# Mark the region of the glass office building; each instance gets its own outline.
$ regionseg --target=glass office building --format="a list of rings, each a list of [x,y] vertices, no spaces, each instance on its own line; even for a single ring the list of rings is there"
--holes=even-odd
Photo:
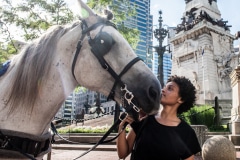
[[[143,59],[146,64],[151,68],[152,68],[152,62],[150,57],[152,57],[151,47],[153,44],[152,39],[152,35],[153,31],[152,30],[153,21],[153,17],[154,16],[150,15],[150,0],[131,0],[131,3],[136,5],[136,15],[133,17],[128,17],[126,21],[124,22],[125,26],[129,27],[130,28],[137,28],[140,32],[140,40],[135,51],[138,56],[142,59]]]
[[[164,53],[163,58],[163,70],[164,80],[164,84],[166,84],[167,80],[171,74],[172,65],[171,54],[172,53]]]

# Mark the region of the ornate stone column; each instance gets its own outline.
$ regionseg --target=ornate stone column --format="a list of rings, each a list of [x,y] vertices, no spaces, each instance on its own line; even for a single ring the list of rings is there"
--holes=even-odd
[[[230,76],[231,80],[232,94],[232,104],[231,117],[231,121],[232,135],[229,136],[230,140],[236,145],[240,145],[240,65],[239,65],[231,72]]]

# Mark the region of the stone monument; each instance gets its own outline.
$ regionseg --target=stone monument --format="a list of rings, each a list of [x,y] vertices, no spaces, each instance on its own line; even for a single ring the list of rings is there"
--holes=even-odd
[[[240,144],[240,65],[238,65],[232,72],[230,75],[231,79],[232,93],[233,98],[232,101],[232,107],[233,105],[231,112],[231,126],[232,134],[230,135],[229,136],[230,139],[234,144],[239,146]]]
[[[234,37],[230,32],[230,26],[221,18],[221,14],[217,5],[217,0],[185,0],[186,5],[181,24],[176,27],[176,32],[175,37],[171,38],[169,42],[173,45],[172,68],[172,74],[182,75],[188,77],[194,84],[197,90],[197,104],[205,104],[205,100],[213,100],[216,96],[220,99],[232,100],[232,94],[229,75],[233,69],[237,64],[237,57],[234,53],[233,43]]]

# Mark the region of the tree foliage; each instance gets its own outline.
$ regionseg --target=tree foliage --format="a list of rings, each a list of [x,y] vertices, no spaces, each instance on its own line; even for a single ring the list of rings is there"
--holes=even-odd
[[[2,15],[1,20],[7,24],[5,25],[14,25],[20,29],[21,29],[22,33],[20,36],[23,36],[26,41],[34,39],[38,37],[46,30],[51,26],[54,25],[59,25],[66,24],[70,22],[74,19],[73,13],[68,7],[64,0],[24,0],[19,3],[12,3],[11,0],[2,0],[5,2],[5,6],[2,7]]]
[[[16,40],[20,38],[21,41],[27,42],[39,37],[41,34],[51,26],[56,25],[64,25],[70,23],[75,20],[77,16],[75,16],[66,3],[65,0],[26,0],[18,1],[6,0],[2,0],[3,2],[0,8],[0,12],[3,14],[0,14],[0,31],[1,35],[0,40],[0,63],[8,59],[10,55],[17,53],[20,48],[16,46]],[[116,23],[120,32],[128,41],[133,48],[135,48],[139,40],[139,31],[125,26],[123,22],[126,18],[135,14],[134,6],[130,5],[130,0],[88,0],[88,4],[93,10],[98,11],[103,8],[109,7],[114,14],[114,18],[113,22]]]
[[[2,36],[0,40],[1,42],[2,40],[0,53],[1,57],[1,62],[7,59],[11,54],[15,54],[18,52],[18,48],[14,44],[14,40],[21,38],[21,40],[27,42],[39,37],[43,32],[53,25],[63,25],[72,22],[74,18],[74,14],[68,7],[64,0],[23,0],[19,2],[15,2],[10,0],[3,0],[3,4],[0,8],[1,13],[0,18],[0,25],[1,29],[0,29]]]

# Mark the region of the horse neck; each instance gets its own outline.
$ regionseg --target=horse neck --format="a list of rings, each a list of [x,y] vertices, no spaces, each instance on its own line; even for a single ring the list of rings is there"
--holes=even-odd
[[[81,34],[81,29],[80,25],[76,25],[71,31],[67,32],[64,36],[59,39],[55,52],[55,54],[48,76],[45,78],[43,87],[41,89],[39,101],[41,104],[43,99],[47,102],[46,106],[46,112],[50,110],[51,110],[50,117],[53,117],[59,109],[66,98],[72,93],[74,89],[77,85],[77,81],[75,79],[72,74],[71,67],[72,67],[73,59],[76,48],[77,43],[80,38]]]
[[[39,94],[35,102],[35,106],[17,106],[17,108],[11,116],[4,116],[8,115],[9,111],[3,108],[8,108],[3,100],[0,103],[0,123],[1,129],[11,130],[16,131],[27,133],[35,135],[42,135],[48,131],[49,125],[55,115],[61,106],[64,101],[71,93],[74,89],[76,87],[77,83],[72,74],[71,69],[72,59],[74,50],[77,42],[77,38],[73,43],[72,48],[66,48],[70,46],[68,45],[58,44],[57,50],[48,73],[49,74],[43,77],[42,82],[39,86]],[[4,78],[5,80],[0,83],[1,89],[0,97],[5,97],[6,93],[11,84],[6,85],[8,81],[13,77],[14,71],[18,66],[15,64]],[[26,112],[27,108],[32,108],[31,112]],[[67,50],[69,52],[63,52]]]
[[[66,98],[73,90],[77,83],[71,78],[72,75],[68,73],[63,69],[55,68],[54,67],[50,69],[49,75],[44,81],[45,83],[40,86],[39,95],[36,100],[31,112],[27,112],[26,109],[33,107],[31,106],[18,106],[16,110],[12,114],[8,116],[9,112],[8,110],[3,108],[8,108],[1,100],[0,107],[0,124],[1,128],[0,129],[11,130],[15,131],[22,132],[34,135],[41,135],[48,132],[49,125],[55,115],[59,109]],[[3,94],[8,91],[8,87],[4,87],[0,82],[0,86],[2,86],[2,93],[0,93],[0,97],[4,97]],[[8,79],[11,77],[11,72],[5,77]],[[24,107],[25,109],[21,109]]]

